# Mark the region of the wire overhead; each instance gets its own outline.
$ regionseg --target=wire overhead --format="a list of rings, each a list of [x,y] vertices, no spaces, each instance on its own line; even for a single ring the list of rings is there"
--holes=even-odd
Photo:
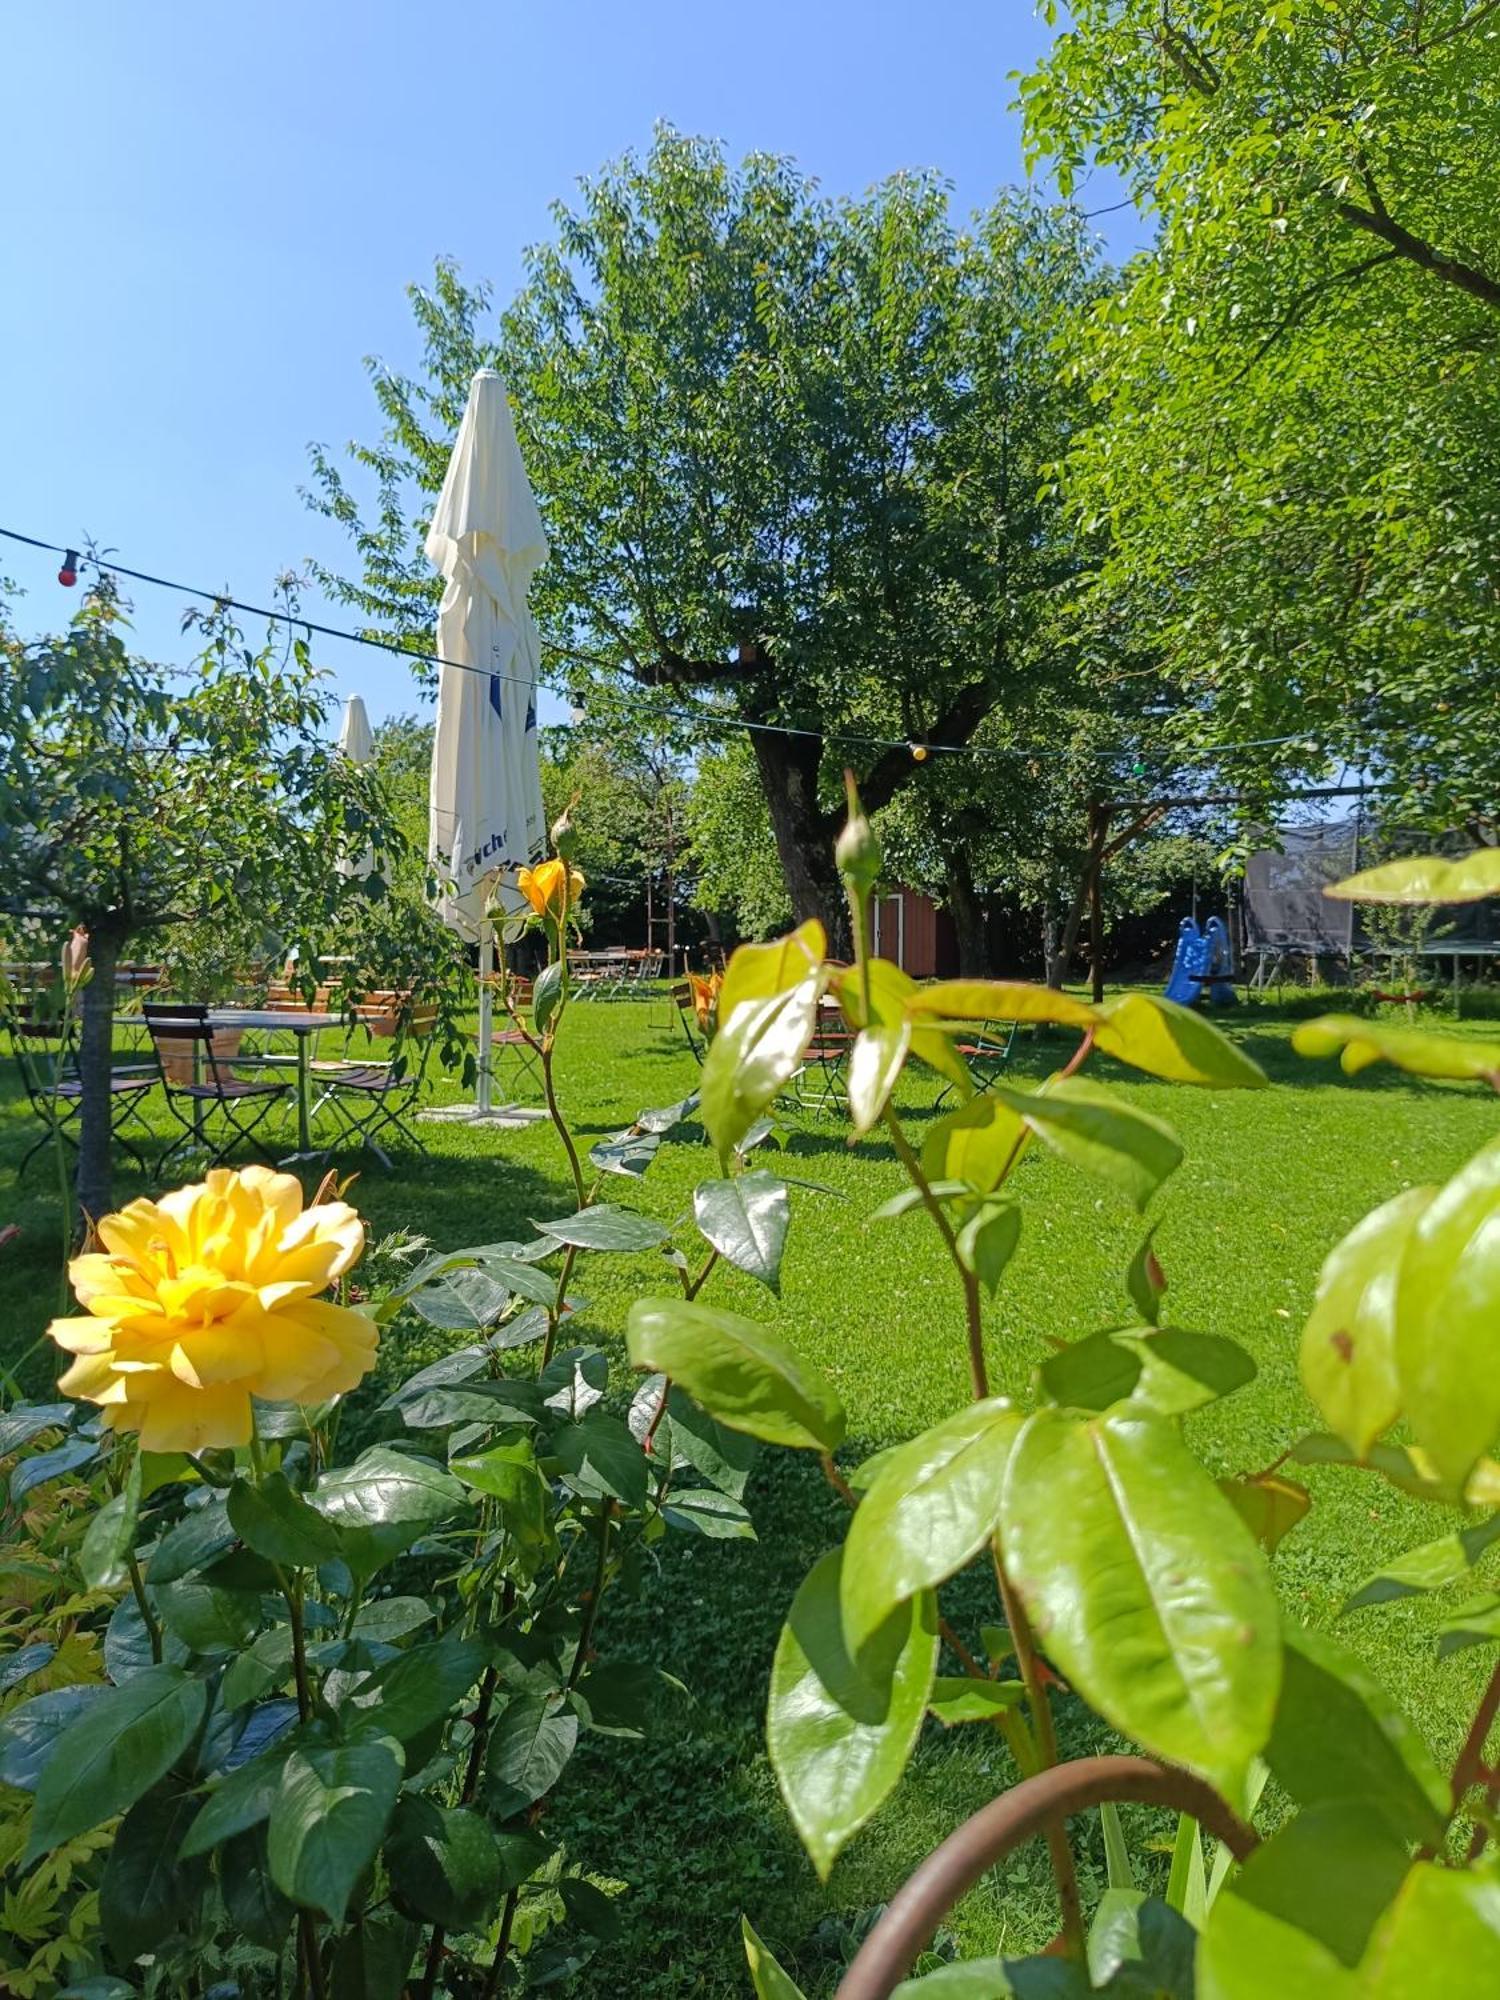
[[[531,690],[531,680],[446,658],[430,650],[375,634],[331,625],[292,611],[254,604],[223,591],[193,586],[92,554],[81,559],[76,550],[0,526],[0,538],[64,558],[58,578],[67,588],[76,583],[81,561],[104,573],[206,602],[297,631],[335,639],[440,668],[470,673]],[[919,763],[932,755],[1059,761],[1056,746],[954,744],[921,739],[879,737],[837,730],[819,730],[725,715],[695,707],[666,707],[645,697],[623,696],[647,714],[684,723],[697,729],[825,740],[860,748],[907,751]],[[1143,751],[1132,745],[1072,753],[1101,762],[1133,758],[1136,776],[1143,776],[1146,762],[1155,761],[1200,768],[1214,765],[1228,755],[1301,744],[1315,754],[1322,754],[1304,732],[1224,744],[1198,755],[1169,751]],[[564,662],[588,657],[543,640],[543,651]],[[549,687],[548,691],[567,699],[568,690]]]

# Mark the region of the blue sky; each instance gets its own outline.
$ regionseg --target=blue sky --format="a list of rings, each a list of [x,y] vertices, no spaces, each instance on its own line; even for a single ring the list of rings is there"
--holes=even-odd
[[[91,535],[129,565],[264,602],[273,576],[312,554],[337,561],[343,541],[299,499],[310,439],[336,446],[377,428],[363,356],[406,368],[417,355],[404,289],[445,253],[504,297],[520,282],[523,246],[548,233],[548,205],[606,159],[647,142],[655,120],[722,138],[733,152],[789,152],[832,193],[854,192],[904,166],[939,168],[965,212],[1023,173],[1008,74],[1033,62],[1048,34],[1023,0],[761,0],[753,8],[710,0],[553,0],[551,5],[412,6],[387,0],[260,0],[238,7],[17,0],[6,11],[8,210],[0,259],[0,525],[60,543]],[[368,650],[321,640],[314,650],[341,692],[362,691],[376,717],[418,706],[407,669]],[[56,560],[0,542],[0,569],[26,588],[15,616],[26,633],[63,623],[73,601],[55,585]],[[181,659],[180,599],[135,591],[136,643],[160,659]],[[1101,217],[1098,226],[1117,253],[1138,239],[1130,214]],[[1087,206],[1118,198],[1111,185],[1094,184]]]

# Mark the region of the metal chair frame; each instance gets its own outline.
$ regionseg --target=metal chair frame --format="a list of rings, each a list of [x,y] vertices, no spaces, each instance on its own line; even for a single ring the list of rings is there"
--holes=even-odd
[[[956,1051],[966,1062],[977,1094],[986,1094],[1000,1079],[1012,1058],[1020,1023],[988,1020],[982,1023],[970,1041],[954,1043]],[[936,1107],[942,1105],[955,1087],[951,1082],[944,1085],[934,1102]]]
[[[32,1160],[56,1137],[75,1150],[78,1142],[72,1128],[81,1116],[83,1087],[76,1069],[75,1025],[71,1018],[43,1021],[24,1016],[8,1020],[15,1062],[28,1100],[44,1129],[23,1157],[17,1170],[18,1183]],[[156,1073],[142,1074],[139,1069],[111,1069],[111,1136],[132,1158],[143,1175],[147,1172],[144,1156],[122,1130],[132,1117],[139,1117],[140,1099],[155,1086]]]
[[[392,1060],[348,1058],[312,1063],[311,1074],[326,1086],[310,1110],[313,1120],[325,1109],[339,1122],[343,1134],[354,1137],[355,1150],[369,1150],[387,1171],[393,1171],[393,1161],[376,1134],[395,1131],[417,1152],[426,1156],[428,1149],[407,1119],[424,1086],[430,1044],[424,1040],[420,1062],[398,1075]],[[362,1117],[343,1098],[361,1099],[365,1108]],[[324,1150],[325,1158],[337,1149],[337,1142]]]
[[[250,1081],[233,1075],[233,1058],[222,1057],[215,1047],[215,1032],[205,1006],[146,1003],[143,1010],[168,1106],[184,1132],[162,1155],[157,1167],[158,1178],[164,1178],[170,1161],[195,1145],[205,1146],[212,1166],[223,1163],[237,1140],[250,1146],[272,1165],[275,1158],[255,1135],[276,1105],[287,1100],[291,1087],[289,1081]],[[174,1045],[193,1053],[195,1080],[187,1085],[170,1078],[164,1058]],[[210,1140],[204,1116],[216,1113],[229,1130],[228,1142]],[[192,1109],[184,1113],[178,1100],[185,1099]],[[203,1080],[201,1072],[205,1061],[210,1080]],[[233,1108],[239,1104],[248,1108],[242,1113]]]

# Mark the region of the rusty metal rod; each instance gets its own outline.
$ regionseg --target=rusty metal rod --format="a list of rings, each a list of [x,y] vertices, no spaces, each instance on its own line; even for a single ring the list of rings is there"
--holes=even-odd
[[[1102,1756],[1069,1761],[1029,1778],[976,1813],[930,1854],[899,1890],[869,1934],[838,1989],[835,2000],[888,2000],[949,1910],[991,1866],[1056,1821],[1108,1801],[1149,1804],[1190,1813],[1241,1862],[1257,1845],[1257,1837],[1207,1784],[1189,1773],[1138,1757]]]

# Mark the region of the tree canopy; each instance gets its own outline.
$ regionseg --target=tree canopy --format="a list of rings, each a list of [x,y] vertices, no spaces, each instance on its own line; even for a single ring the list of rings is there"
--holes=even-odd
[[[530,252],[528,283],[498,324],[489,321],[489,294],[440,264],[432,288],[412,295],[426,347],[420,380],[374,371],[385,434],[353,455],[376,488],[368,513],[327,452],[315,453],[316,501],[354,534],[358,575],[329,581],[376,623],[426,641],[434,592],[419,540],[475,366],[496,365],[510,382],[524,454],[553,549],[533,588],[534,604],[554,661],[615,680],[663,709],[759,723],[751,742],[792,906],[842,929],[842,905],[830,858],[840,767],[855,763],[871,806],[882,805],[919,774],[907,741],[966,742],[991,708],[1055,668],[1057,591],[1078,568],[1078,549],[1041,486],[1085,406],[1078,388],[1061,383],[1050,343],[1101,279],[1085,228],[1073,213],[1007,194],[967,232],[953,226],[943,185],[931,176],[897,176],[858,201],[829,202],[787,161],[757,154],[735,168],[716,145],[661,130],[644,160],[629,155],[582,185],[576,206],[556,209],[556,238]]]
[[[1494,809],[1493,660],[1500,638],[1495,553],[1500,543],[1500,208],[1500,12],[1487,0],[1077,0],[1045,63],[1020,85],[1030,147],[1068,191],[1093,164],[1115,169],[1159,228],[1155,248],[1129,265],[1118,292],[1091,307],[1076,352],[1100,419],[1071,440],[1062,479],[1082,532],[1099,536],[1105,552],[1093,589],[1111,629],[1148,638],[1180,695],[1171,727],[1188,747],[1286,738],[1220,760],[1233,779],[1269,789],[1339,758],[1394,783],[1401,807],[1447,821]]]

